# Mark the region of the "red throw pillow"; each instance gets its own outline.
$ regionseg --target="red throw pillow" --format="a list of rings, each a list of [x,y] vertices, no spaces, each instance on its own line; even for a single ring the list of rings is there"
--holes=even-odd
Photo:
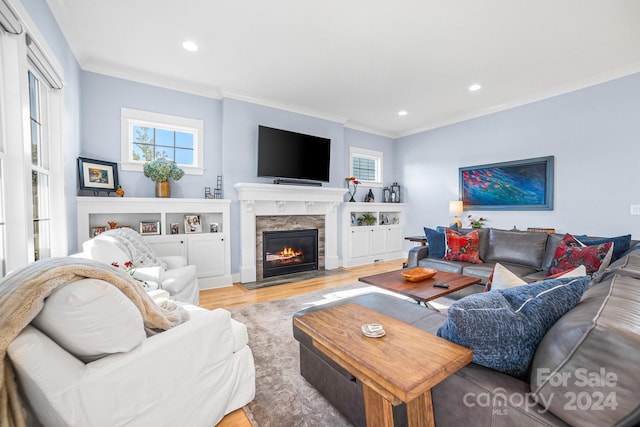
[[[581,265],[585,265],[587,274],[591,275],[606,269],[610,262],[613,249],[613,243],[609,242],[591,246],[585,246],[571,235],[566,234],[555,250],[554,256],[547,274],[550,276],[559,273],[573,269]]]
[[[459,261],[480,264],[483,262],[479,257],[478,245],[479,237],[479,230],[472,231],[465,235],[463,235],[453,230],[447,229],[446,232],[447,248],[443,259],[453,261]]]

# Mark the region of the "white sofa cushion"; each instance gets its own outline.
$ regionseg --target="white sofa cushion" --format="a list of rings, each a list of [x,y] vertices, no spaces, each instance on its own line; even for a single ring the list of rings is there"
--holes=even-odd
[[[237,352],[245,346],[248,345],[248,333],[247,328],[245,324],[237,321],[234,319],[230,319],[233,338],[233,353]]]
[[[120,247],[115,239],[111,238],[101,239],[94,239],[96,238],[83,242],[83,251],[87,256],[90,259],[103,262],[108,264],[117,263],[119,265],[123,265],[127,262],[131,262],[131,256],[127,253],[126,248]]]
[[[60,288],[48,297],[41,312],[31,323],[80,360],[87,363],[113,353],[130,351],[146,339],[142,316],[134,304],[117,288],[104,281],[96,279],[83,279],[68,284]]]

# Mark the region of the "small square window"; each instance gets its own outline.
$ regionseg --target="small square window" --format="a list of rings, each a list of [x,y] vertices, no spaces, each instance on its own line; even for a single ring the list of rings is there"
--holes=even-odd
[[[382,186],[383,179],[382,174],[383,153],[381,152],[354,147],[350,147],[350,176],[353,176],[366,185],[375,186]]]

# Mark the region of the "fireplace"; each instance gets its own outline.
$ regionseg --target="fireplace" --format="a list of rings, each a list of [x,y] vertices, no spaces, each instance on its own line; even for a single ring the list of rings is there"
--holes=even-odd
[[[305,271],[318,270],[318,229],[305,229],[303,230],[263,231],[263,249],[262,253],[263,263],[263,278]]]

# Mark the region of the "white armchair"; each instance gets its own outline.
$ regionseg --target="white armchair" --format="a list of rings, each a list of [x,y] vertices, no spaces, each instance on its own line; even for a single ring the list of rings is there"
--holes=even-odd
[[[42,311],[18,336],[9,346],[8,351],[28,414],[28,425],[61,426],[195,426],[210,427],[218,423],[224,415],[245,405],[253,399],[255,392],[255,368],[245,325],[230,318],[229,311],[219,309],[211,311],[183,303],[190,315],[189,321],[147,338],[137,308],[116,288],[101,280],[83,279],[60,288],[48,298]]]
[[[135,269],[134,277],[141,280],[158,284],[158,288],[165,290],[176,300],[196,305],[199,303],[199,290],[196,267],[192,265],[188,265],[185,258],[181,256],[158,257],[144,240],[140,234],[130,228],[120,228],[122,229],[109,230],[83,243],[83,257],[111,264],[115,262],[122,266],[126,262],[132,262]]]

